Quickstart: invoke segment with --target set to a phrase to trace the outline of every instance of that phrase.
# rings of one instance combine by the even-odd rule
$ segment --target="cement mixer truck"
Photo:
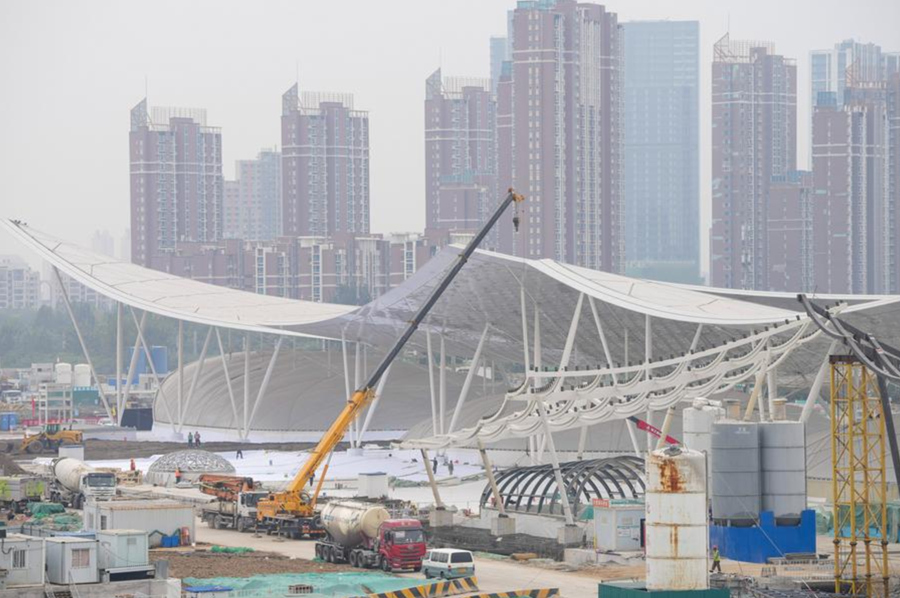
[[[98,471],[80,460],[68,457],[63,457],[52,460],[51,467],[53,478],[50,495],[51,500],[65,504],[76,509],[81,509],[87,499],[96,500],[110,500],[116,496],[116,473]]]
[[[397,569],[420,571],[426,548],[424,531],[419,521],[414,519],[390,519],[389,513],[383,506],[353,501],[337,501],[326,504],[321,513],[322,522],[326,532],[326,539],[317,542],[315,548],[316,557],[331,563],[349,562],[353,567],[368,568],[378,567],[387,572]]]

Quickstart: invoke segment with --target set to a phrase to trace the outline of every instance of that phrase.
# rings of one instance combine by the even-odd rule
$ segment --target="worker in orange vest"
[[[180,484],[182,478],[182,474],[180,468],[176,467],[174,474],[175,476],[175,481],[176,485]]]

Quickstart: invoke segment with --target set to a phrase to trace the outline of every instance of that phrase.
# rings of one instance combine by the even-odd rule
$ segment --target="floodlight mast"
[[[400,353],[434,305],[447,289],[462,268],[509,205],[521,203],[525,198],[510,188],[507,195],[489,219],[467,245],[454,264],[444,275],[441,281],[415,315],[404,332],[371,375],[365,385],[355,391],[348,399],[344,408],[320,440],[285,491],[273,493],[265,499],[260,500],[257,507],[257,516],[260,521],[281,516],[313,517],[317,497],[327,470],[323,471],[315,492],[312,496],[303,491],[319,467],[342,439],[350,425],[374,397],[374,389],[393,361]],[[518,213],[513,224],[518,229]]]

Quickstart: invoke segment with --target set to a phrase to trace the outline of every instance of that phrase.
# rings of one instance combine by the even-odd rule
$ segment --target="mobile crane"
[[[376,386],[390,365],[399,354],[437,301],[444,293],[475,250],[509,205],[515,204],[513,224],[517,232],[519,225],[518,206],[525,198],[510,188],[507,195],[489,219],[468,244],[438,285],[415,315],[402,335],[380,363],[365,384],[351,395],[342,411],[320,440],[294,478],[285,490],[273,493],[257,502],[257,524],[268,531],[293,537],[321,535],[324,531],[315,513],[316,501],[327,471],[327,462],[312,496],[304,490],[317,470],[342,439],[350,425],[373,399]]]

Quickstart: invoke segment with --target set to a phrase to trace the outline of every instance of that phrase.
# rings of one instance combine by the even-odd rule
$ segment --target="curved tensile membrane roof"
[[[2,224],[15,237],[52,265],[82,284],[106,296],[130,306],[164,316],[195,323],[256,332],[284,333],[287,327],[335,317],[354,309],[348,306],[299,301],[244,292],[196,281],[122,262],[66,242],[21,224],[3,219]]]
[[[547,260],[532,260],[483,251],[476,251],[409,343],[411,348],[424,353],[429,335],[436,355],[442,335],[448,355],[470,361],[484,333],[484,362],[496,365],[495,377],[509,388],[521,383],[527,345],[529,363],[534,368],[539,353],[542,367],[559,365],[577,306],[581,305],[568,363],[570,367],[593,368],[642,363],[648,349],[654,361],[688,353],[692,346],[698,351],[709,350],[763,330],[807,318],[793,293],[764,293],[697,287],[636,279]],[[307,335],[361,342],[369,346],[367,374],[398,337],[461,251],[451,246],[436,255],[405,282],[363,307],[325,304],[264,296],[189,280],[113,260],[10,221],[2,222],[13,235],[64,273],[116,301],[160,315],[218,327],[275,334]],[[900,344],[900,296],[812,296],[819,303],[847,302],[840,316],[863,330],[876,331],[883,343]],[[822,362],[830,341],[817,337],[793,350],[778,366],[779,384],[808,385]],[[427,418],[430,412],[427,368],[421,368],[421,380],[399,375],[385,385],[385,409],[395,383],[410,385],[398,394],[409,397],[402,408],[417,413],[415,421]],[[286,408],[298,401],[298,394],[275,383],[265,399],[267,408]],[[481,393],[477,382],[466,405],[497,393]],[[207,401],[196,400],[198,413],[214,413]],[[453,411],[457,395],[448,393],[448,411]],[[255,396],[258,376],[251,376],[251,396]],[[231,411],[228,397],[221,397],[223,411]],[[535,332],[540,331],[540,349],[535,351]],[[191,421],[203,426],[203,415]]]

